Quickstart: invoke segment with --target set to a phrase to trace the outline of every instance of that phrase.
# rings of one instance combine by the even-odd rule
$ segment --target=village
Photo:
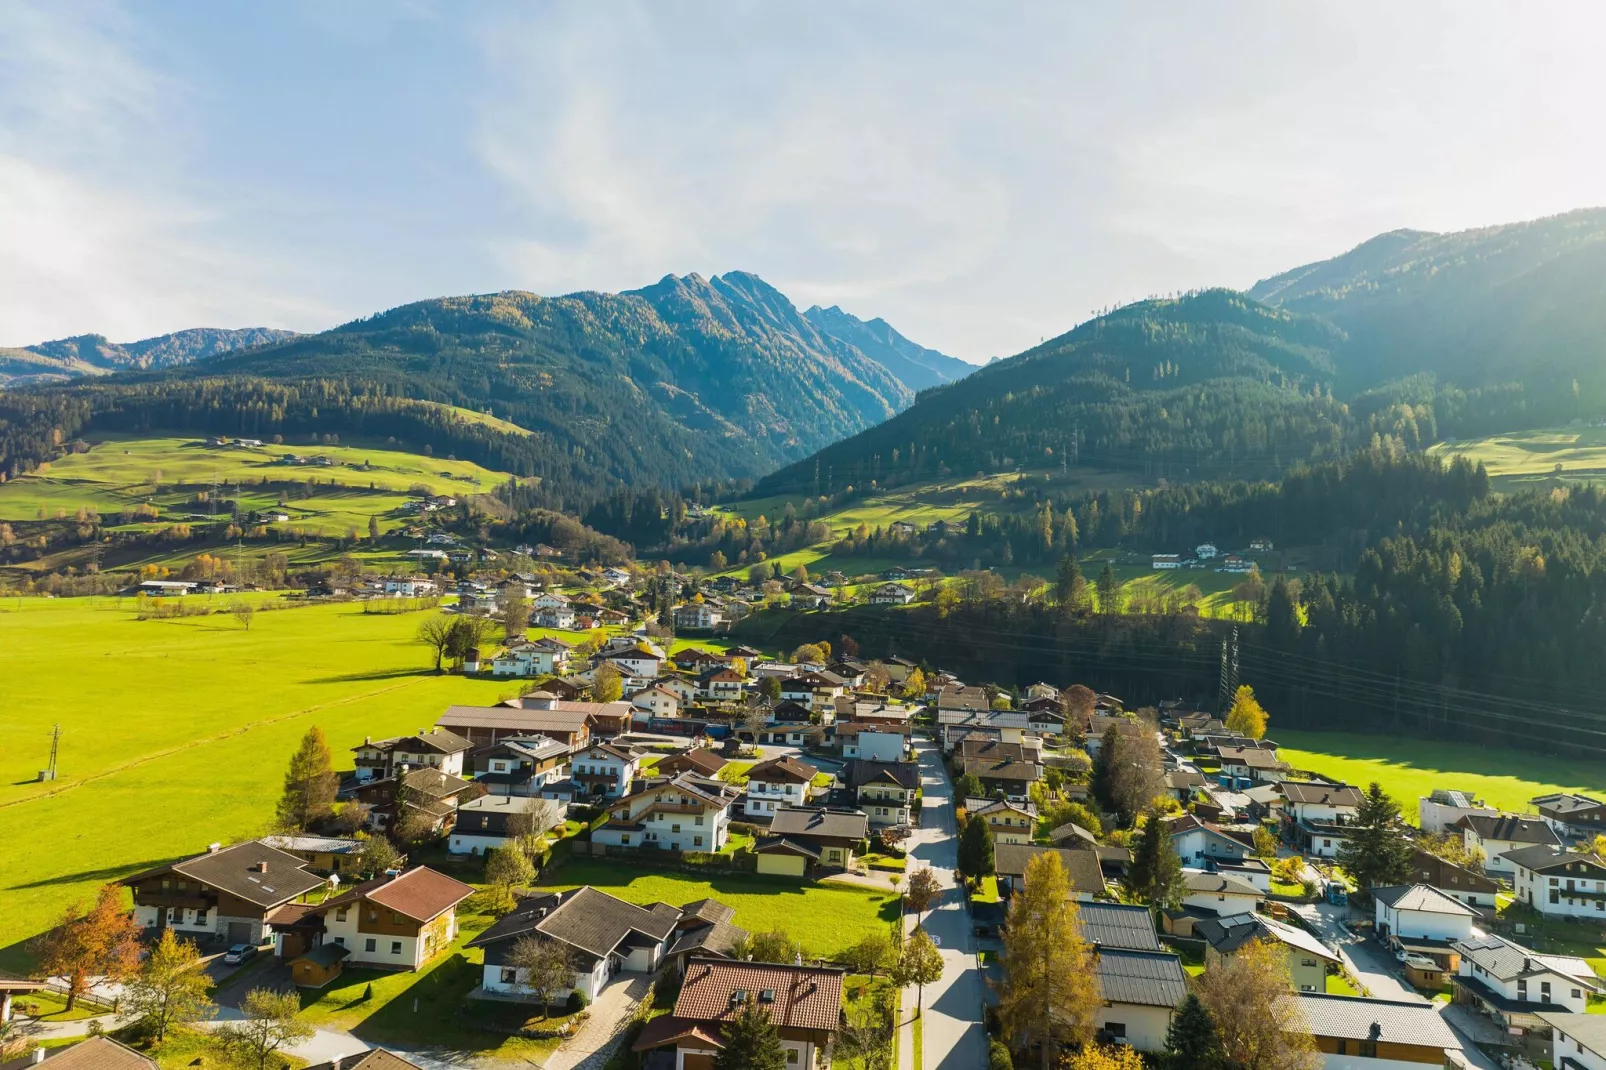
[[[275,992],[298,992],[271,1058],[349,1067],[401,1061],[432,1069],[452,1043],[422,1023],[410,1044],[374,1045],[344,1032],[297,1026],[296,1010],[359,978],[428,975],[449,957],[472,972],[450,1016],[496,1013],[494,1030],[544,1041],[542,1066],[735,1067],[726,1053],[758,1044],[789,1066],[1025,1065],[1091,1052],[1158,1065],[1232,1065],[1234,1039],[1253,1034],[1287,1056],[1269,1067],[1566,1066],[1606,1070],[1605,987],[1586,959],[1546,949],[1557,932],[1606,918],[1606,801],[1571,794],[1534,797],[1525,813],[1500,812],[1450,782],[1417,801],[1415,825],[1376,787],[1323,780],[1284,761],[1250,688],[1235,688],[1215,711],[1178,700],[1139,710],[1082,686],[1038,683],[1014,693],[900,657],[862,658],[849,640],[768,652],[721,638],[722,583],[655,614],[634,591],[643,576],[597,569],[585,594],[517,577],[456,582],[441,631],[478,619],[471,645],[438,648],[461,674],[507,678],[514,691],[495,705],[451,705],[411,735],[367,738],[343,758],[310,736],[292,763],[273,832],[240,843],[197,845],[195,853],[109,884],[120,923],[88,915],[43,937],[41,977],[0,983],[6,1027],[27,1046],[34,1004],[66,996],[106,1008],[93,1038],[50,1055],[50,1062],[154,1066],[120,1039],[138,1035],[151,966],[173,941],[189,946],[228,1022],[260,1014]],[[762,896],[794,898],[806,889],[829,889],[889,904],[856,939],[828,940],[834,916],[803,909],[765,930],[744,925]],[[371,593],[396,600],[441,593],[428,578],[391,577]],[[66,937],[91,924],[110,924],[129,953]],[[893,601],[914,590],[891,578],[870,595]],[[1089,979],[1056,993],[1038,970]],[[790,597],[817,596],[796,579]]]

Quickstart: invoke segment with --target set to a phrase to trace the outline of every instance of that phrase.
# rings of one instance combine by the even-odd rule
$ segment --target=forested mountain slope
[[[815,305],[803,314],[820,331],[855,347],[885,367],[915,392],[965,377],[975,370],[975,365],[919,345],[906,338],[880,317],[865,322],[835,306],[828,309]]]
[[[130,343],[114,343],[99,335],[85,335],[51,341],[16,349],[0,349],[0,386],[63,380],[73,377],[136,369],[163,368],[204,359],[230,351],[279,342],[296,336],[293,332],[269,328],[222,329],[196,328],[160,335]]]

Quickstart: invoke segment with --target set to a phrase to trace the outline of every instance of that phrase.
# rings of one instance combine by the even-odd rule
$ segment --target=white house
[[[1606,918],[1606,862],[1591,854],[1567,851],[1547,845],[1536,845],[1507,853],[1504,858],[1509,865],[1516,897],[1546,917],[1573,917]]]
[[[1460,818],[1453,827],[1461,832],[1468,852],[1481,851],[1484,857],[1484,869],[1487,873],[1511,877],[1514,868],[1505,856],[1510,852],[1533,846],[1561,847],[1561,842],[1554,829],[1541,818],[1526,818],[1512,814],[1498,814],[1494,816],[1468,815]]]
[[[1171,843],[1185,864],[1197,866],[1207,860],[1237,861],[1246,858],[1251,852],[1251,848],[1240,840],[1228,835],[1216,826],[1191,815],[1186,815],[1171,823]]]
[[[1179,569],[1181,565],[1181,557],[1177,554],[1153,554],[1151,560],[1152,568],[1156,570],[1166,570]]]
[[[1303,1022],[1314,1038],[1323,1070],[1411,1070],[1466,1065],[1461,1042],[1434,1004],[1421,1000],[1412,1002],[1332,995],[1319,992],[1299,992],[1286,1010],[1290,1017]]]
[[[1458,942],[1453,947],[1461,955],[1455,979],[1459,1002],[1468,1003],[1511,1033],[1548,1030],[1540,1015],[1548,1013],[1586,1013],[1589,997],[1601,987],[1591,971],[1585,970],[1588,976],[1577,976],[1576,960],[1541,955],[1501,937],[1492,935]]]
[[[1201,560],[1209,560],[1217,557],[1220,551],[1214,544],[1208,543],[1199,544],[1195,549],[1195,556]]]
[[[1424,833],[1441,833],[1456,825],[1464,816],[1497,816],[1499,811],[1486,805],[1472,792],[1447,789],[1434,789],[1428,797],[1419,797],[1419,826]]]
[[[1553,1065],[1574,1070],[1606,1070],[1606,1016],[1574,1013],[1540,1012],[1539,1019],[1551,1028]]]
[[[686,630],[711,630],[724,622],[725,618],[723,612],[717,607],[704,603],[689,603],[673,608],[673,619],[676,628]]]
[[[1353,786],[1316,782],[1282,781],[1279,786],[1286,801],[1283,807],[1284,821],[1291,825],[1294,837],[1307,854],[1325,858],[1335,858],[1344,841],[1348,826],[1353,825],[1362,797],[1360,791]]]
[[[630,649],[608,654],[607,660],[618,667],[627,675],[652,681],[659,676],[664,659],[661,654],[643,649]]]
[[[816,768],[788,755],[759,763],[749,770],[743,809],[744,816],[761,819],[772,818],[778,809],[805,807],[809,800],[811,783],[818,772]]]
[[[1124,1044],[1142,1052],[1164,1052],[1173,1012],[1187,995],[1186,977],[1178,957],[1171,953],[1100,947],[1095,951],[1095,975],[1101,1000],[1094,1013],[1098,1038],[1107,1043]]]
[[[616,799],[628,794],[632,783],[640,768],[639,755],[629,749],[599,742],[572,756],[570,767],[570,779],[583,788],[580,800]]]
[[[637,850],[663,849],[699,852],[717,852],[727,842],[731,808],[737,797],[734,787],[719,781],[686,773],[617,800],[611,807],[608,821],[593,832],[592,843]]]
[[[528,831],[544,832],[562,823],[566,815],[566,806],[560,803],[527,795],[489,794],[458,805],[456,821],[448,840],[448,853],[477,855],[506,846],[510,839],[519,834],[520,818],[527,818],[529,825]]]
[[[383,581],[385,594],[400,597],[421,597],[435,592],[436,584],[428,579],[412,577],[388,577]]]
[[[594,1001],[611,979],[622,971],[647,975],[658,970],[673,940],[682,909],[659,903],[649,909],[625,902],[591,887],[581,887],[568,892],[531,896],[466,945],[485,951],[481,986],[486,992],[506,996],[529,995],[524,986],[527,972],[505,965],[510,952],[520,940],[533,937],[555,940],[568,946],[575,966],[576,977],[572,988],[551,995],[555,1002],[562,1003],[572,991],[580,993],[589,1002]]]
[[[673,689],[659,685],[655,685],[639,691],[631,697],[632,706],[649,717],[658,718],[673,718],[679,716],[682,701]]]
[[[1189,871],[1184,872],[1185,894],[1182,901],[1183,906],[1213,912],[1220,917],[1254,911],[1265,899],[1265,894],[1244,880],[1226,874]]]
[[[841,749],[842,757],[849,760],[860,759],[894,762],[902,760],[907,747],[907,739],[904,731],[889,725],[879,725],[860,723],[840,723],[835,726],[835,733]]]
[[[474,746],[467,738],[438,727],[421,730],[413,735],[374,740],[370,736],[353,749],[356,780],[361,783],[392,776],[403,767],[411,769],[430,768],[458,777],[463,776],[465,757]]]
[[[904,605],[913,601],[915,597],[915,591],[898,583],[890,582],[876,587],[869,596],[869,602],[873,605]]]
[[[1472,922],[1479,916],[1475,910],[1430,886],[1418,885],[1372,888],[1376,930],[1400,940],[1421,940],[1444,942],[1469,939],[1472,935]]]
[[[417,970],[437,954],[448,949],[458,935],[454,908],[475,892],[472,887],[426,867],[416,867],[401,873],[364,882],[311,908],[310,913],[321,915],[324,927],[323,942],[346,948],[345,965]]]

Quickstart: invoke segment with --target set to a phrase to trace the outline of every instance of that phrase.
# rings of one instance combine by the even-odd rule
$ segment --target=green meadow
[[[1497,490],[1514,490],[1527,486],[1542,485],[1557,478],[1569,482],[1598,482],[1606,479],[1606,428],[1581,426],[1518,431],[1471,439],[1435,444],[1429,451],[1448,460],[1459,457],[1484,464]]]
[[[72,900],[91,896],[98,885],[148,866],[260,831],[269,820],[292,747],[311,724],[323,727],[339,766],[365,735],[397,734],[427,726],[451,703],[491,703],[514,690],[510,682],[434,675],[425,649],[411,641],[420,615],[364,615],[354,603],[258,612],[248,631],[226,613],[175,620],[136,620],[128,599],[4,599],[0,601],[0,819],[7,849],[0,851],[0,971],[24,968],[23,941],[48,925]],[[47,762],[52,725],[62,726],[58,781],[41,784],[34,779]]]
[[[1467,790],[1483,798],[1488,805],[1516,812],[1528,811],[1531,797],[1561,790],[1599,795],[1606,791],[1606,763],[1515,751],[1509,748],[1346,733],[1315,733],[1278,729],[1274,720],[1268,734],[1280,744],[1279,755],[1293,766],[1363,787],[1375,780],[1399,803],[1408,822],[1417,823],[1417,800],[1437,788]]]

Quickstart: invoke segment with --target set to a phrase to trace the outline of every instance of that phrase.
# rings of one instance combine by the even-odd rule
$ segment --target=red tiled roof
[[[364,898],[417,921],[427,921],[454,907],[475,892],[472,887],[431,869],[420,866],[393,877],[382,877],[359,884],[350,890],[319,905],[320,914],[333,907],[348,905]]]

